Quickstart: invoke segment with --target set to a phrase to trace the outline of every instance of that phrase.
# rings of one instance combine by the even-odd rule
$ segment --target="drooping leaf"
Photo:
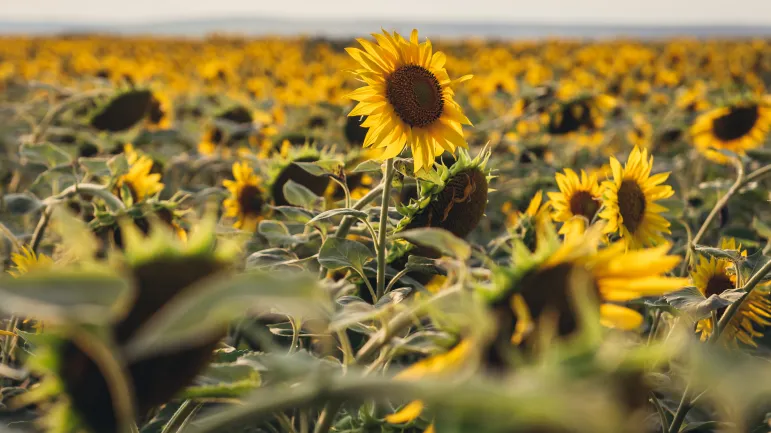
[[[406,267],[409,270],[426,274],[433,275],[439,275],[444,274],[437,264],[436,260],[420,256],[414,255],[409,255],[408,260]]]
[[[162,352],[186,346],[218,334],[224,330],[227,324],[248,312],[254,313],[272,308],[285,312],[314,311],[321,292],[317,288],[315,279],[307,274],[295,272],[259,271],[250,271],[239,275],[216,278],[201,282],[175,298],[148,320],[129,342],[126,349],[130,359],[140,358],[146,354]]]
[[[453,257],[462,260],[467,260],[471,254],[471,246],[463,240],[455,236],[451,233],[443,229],[435,228],[420,228],[418,229],[412,229],[397,233],[394,237],[398,239],[404,239],[418,245],[435,249],[445,255]]]
[[[270,248],[265,250],[257,251],[249,256],[246,261],[246,269],[261,269],[266,268],[270,269],[279,268],[286,266],[291,266],[295,268],[302,268],[297,265],[288,265],[285,263],[296,261],[298,258],[296,254],[288,250],[279,248]]]
[[[319,214],[312,218],[308,223],[309,224],[322,220],[332,218],[338,216],[349,216],[364,220],[368,219],[368,214],[365,212],[359,210],[347,208],[339,208],[326,211]]]
[[[364,272],[364,264],[376,257],[371,250],[361,243],[345,239],[341,239],[333,237],[328,237],[320,249],[318,260],[321,265],[331,270],[350,268],[355,270],[362,276]]]
[[[741,262],[739,267],[743,281],[747,281],[767,263],[771,261],[771,257],[765,256],[762,251],[757,251],[756,253],[747,257]],[[761,282],[771,281],[771,273],[767,273],[761,280]]]
[[[73,270],[40,270],[14,278],[7,276],[0,278],[0,310],[13,314],[56,322],[93,323],[105,323],[124,308],[131,289],[127,281],[111,274]]]
[[[712,247],[700,245],[697,245],[693,248],[699,253],[709,257],[713,257],[717,259],[730,260],[728,261],[737,262],[743,260],[743,259],[738,250],[731,250]]]
[[[290,179],[283,185],[283,192],[286,199],[289,204],[306,208],[312,208],[314,204],[319,198],[319,197],[306,187]]]
[[[343,162],[336,160],[318,160],[320,161],[308,162],[295,162],[299,167],[311,174],[317,176],[325,176],[327,175],[338,176],[343,168]]]
[[[7,195],[0,197],[0,203],[3,209],[12,215],[20,216],[21,215],[25,215],[36,211],[42,207],[43,203],[30,194],[7,194]]]
[[[41,144],[29,145],[22,145],[19,150],[21,155],[26,158],[29,162],[37,163],[45,165],[50,168],[51,167],[68,164],[72,162],[72,157],[66,151],[51,143],[46,142]]]
[[[716,295],[712,295],[707,299],[695,286],[690,286],[663,296],[667,302],[679,311],[687,314],[698,320],[710,316],[711,312],[729,306],[731,302]]]
[[[382,163],[378,161],[372,160],[368,160],[361,163],[355,167],[352,173],[378,172],[382,170],[381,169]]]

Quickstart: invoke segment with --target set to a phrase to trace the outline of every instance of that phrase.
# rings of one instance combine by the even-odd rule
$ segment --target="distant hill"
[[[771,37],[771,26],[712,25],[666,26],[586,24],[577,25],[557,24],[533,24],[493,22],[422,22],[359,20],[292,20],[280,18],[234,17],[230,18],[203,19],[123,24],[75,24],[56,22],[18,22],[0,21],[0,34],[51,34],[74,33],[151,34],[157,35],[197,37],[213,33],[226,33],[250,35],[303,35],[334,37],[347,37],[364,35],[383,28],[408,32],[413,28],[418,28],[422,35],[437,37],[476,37],[509,39],[540,38],[552,36],[582,38],[632,37],[639,38],[663,38],[675,36],[708,37]]]

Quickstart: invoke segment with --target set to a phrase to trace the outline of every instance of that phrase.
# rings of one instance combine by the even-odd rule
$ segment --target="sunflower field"
[[[528,433],[771,432],[771,247],[771,39],[567,40],[518,41],[438,40],[384,30],[358,39],[209,37],[201,39],[69,35],[57,37],[4,37],[0,44],[0,432],[99,433],[319,433],[336,432]]]

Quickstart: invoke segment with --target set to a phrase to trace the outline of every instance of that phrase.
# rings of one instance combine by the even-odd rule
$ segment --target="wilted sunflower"
[[[698,117],[690,128],[690,132],[694,145],[709,159],[719,163],[726,163],[730,161],[728,157],[711,149],[726,150],[742,155],[748,150],[761,146],[764,142],[771,127],[771,108],[765,102],[755,101],[745,101],[712,110]]]
[[[728,324],[721,338],[730,344],[734,344],[738,341],[756,348],[757,344],[753,340],[764,335],[756,328],[762,328],[771,324],[771,288],[767,285],[762,285],[755,288],[743,302],[736,313]],[[691,279],[694,285],[707,297],[714,295],[719,295],[725,291],[736,288],[736,275],[733,263],[729,260],[712,257],[700,257],[698,265],[691,272]],[[699,321],[697,325],[697,331],[701,333],[702,340],[708,339],[713,330],[712,320],[708,318]],[[747,251],[743,251],[733,238],[724,238],[721,242],[721,249],[738,251],[740,255],[745,256]]]
[[[670,233],[670,223],[659,214],[668,210],[655,201],[668,198],[675,193],[669,185],[661,185],[669,176],[669,172],[650,175],[653,163],[653,157],[648,158],[648,152],[635,147],[630,154],[625,166],[622,168],[621,163],[614,157],[609,158],[614,179],[602,182],[603,194],[603,209],[598,216],[608,221],[605,231],[609,234],[617,232],[628,249],[656,245],[664,241],[663,233]]]
[[[601,191],[597,178],[595,174],[589,175],[582,169],[580,178],[573,170],[567,168],[564,173],[556,173],[555,178],[560,192],[547,192],[550,201],[552,210],[552,220],[564,223],[560,231],[561,235],[568,231],[571,224],[579,224],[581,228],[585,228],[594,218],[600,207]]]
[[[49,268],[54,264],[53,259],[44,254],[39,254],[33,251],[30,247],[23,246],[20,252],[11,254],[12,267],[7,271],[11,276],[18,277],[36,269],[44,269]]]
[[[140,202],[160,192],[163,188],[164,184],[160,182],[161,178],[161,174],[150,174],[153,167],[153,160],[149,156],[141,155],[130,147],[127,148],[126,157],[129,165],[129,169],[127,173],[119,177],[116,184],[117,189],[126,202],[129,197],[133,203]],[[124,196],[124,192],[128,194],[128,198]]]
[[[576,296],[598,309],[601,325],[626,330],[636,329],[644,322],[640,313],[625,307],[623,303],[642,297],[662,295],[687,285],[687,279],[664,276],[681,261],[679,256],[666,254],[670,245],[624,253],[626,247],[623,242],[617,242],[602,250],[598,249],[602,235],[602,228],[594,225],[581,236],[570,237],[561,243],[551,223],[546,222],[538,225],[538,247],[532,253],[522,241],[516,242],[513,260],[515,268],[507,272],[502,279],[502,291],[494,305],[503,337],[498,336],[497,343],[516,344],[532,341],[528,338],[542,320],[551,317],[555,319],[557,336],[569,336],[579,329],[579,317]]]
[[[431,168],[436,156],[445,151],[454,152],[457,147],[466,148],[467,144],[461,126],[471,124],[455,101],[452,87],[472,77],[468,75],[455,80],[450,79],[444,67],[446,56],[441,52],[434,53],[430,41],[418,43],[418,31],[413,29],[409,42],[397,33],[372,34],[378,45],[364,39],[357,39],[364,49],[350,48],[345,49],[363,67],[355,73],[366,85],[349,94],[349,98],[359,102],[348,116],[368,116],[361,126],[369,128],[364,141],[364,147],[373,146],[384,151],[380,157],[384,160],[398,156],[408,143],[412,148],[415,173]]]
[[[225,200],[223,204],[225,211],[225,216],[236,218],[233,227],[248,231],[255,231],[258,224],[264,217],[263,208],[266,203],[264,197],[264,192],[260,186],[260,180],[249,165],[245,162],[237,162],[233,164],[232,171],[234,180],[224,180],[222,185],[227,188],[230,193],[230,197]]]

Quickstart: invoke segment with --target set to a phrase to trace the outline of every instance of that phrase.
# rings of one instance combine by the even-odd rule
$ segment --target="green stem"
[[[74,195],[84,193],[93,195],[101,198],[110,209],[114,211],[125,209],[124,203],[117,197],[110,192],[105,186],[97,184],[82,183],[73,185],[67,188],[56,196],[50,197],[43,202],[48,205],[67,198]]]
[[[179,433],[186,427],[201,407],[201,404],[194,403],[190,400],[185,400],[177,410],[169,421],[164,427],[161,433]]]
[[[332,425],[335,417],[341,406],[340,402],[334,401],[327,402],[318,419],[316,425],[314,429],[314,433],[327,433]]]
[[[665,410],[664,410],[655,394],[652,391],[650,394],[650,399],[652,403],[656,409],[658,414],[660,418],[660,421],[662,425],[662,432],[667,433],[669,430],[669,425]]]
[[[390,204],[390,196],[392,180],[394,173],[394,164],[393,159],[388,159],[386,163],[383,192],[382,191],[381,209],[378,229],[377,272],[377,296],[376,300],[378,300],[383,296],[385,288],[386,249],[386,239],[388,224],[388,211]]]
[[[375,200],[380,195],[384,187],[384,183],[382,181],[381,184],[374,188],[363,197],[357,201],[357,203],[352,206],[352,209],[361,210],[368,204]],[[356,220],[356,217],[346,216],[343,220],[335,233],[335,237],[340,238],[344,238],[348,233],[351,227]]]
[[[746,292],[743,296],[728,307],[720,319],[716,331],[718,335],[714,338],[719,338],[719,336],[725,329],[739,309],[741,305],[747,298],[752,291],[762,280],[767,274],[771,272],[771,261],[769,261],[754,274],[742,288]]]
[[[407,269],[403,269],[392,278],[385,290],[384,294],[386,294],[390,292],[393,288],[393,286],[397,283],[399,279],[408,273],[410,271]]]
[[[682,424],[685,420],[686,415],[691,408],[690,385],[687,385],[682,397],[669,430],[669,433],[678,433],[680,429]]]
[[[733,161],[737,171],[737,177],[735,182],[724,196],[720,198],[720,199],[712,209],[697,233],[691,241],[690,245],[689,254],[692,254],[692,251],[704,235],[715,217],[728,202],[733,195],[745,184],[745,174],[743,164],[741,160],[735,159]]]

